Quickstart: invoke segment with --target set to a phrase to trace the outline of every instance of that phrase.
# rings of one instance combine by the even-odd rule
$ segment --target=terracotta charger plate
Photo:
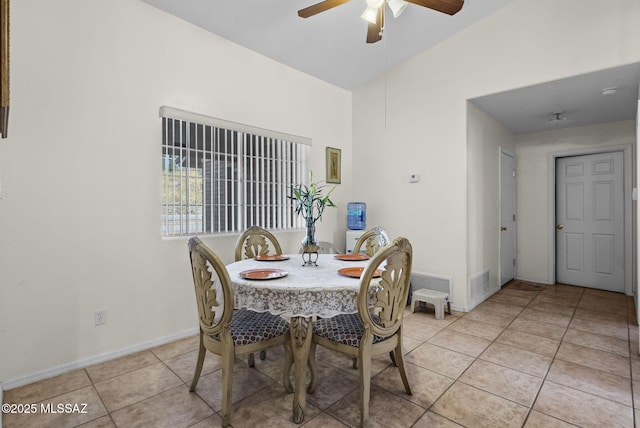
[[[344,268],[338,269],[338,273],[342,275],[355,278],[359,278],[361,277],[364,270],[364,267],[348,267]],[[380,269],[376,269],[373,275],[374,278],[382,276],[381,275],[381,271]]]
[[[252,269],[240,272],[239,275],[241,278],[255,280],[266,280],[280,278],[287,276],[289,272],[279,269]]]
[[[367,260],[371,257],[365,254],[339,254],[334,256],[336,259],[346,261],[362,261]]]
[[[255,260],[262,261],[282,261],[287,260],[290,258],[288,256],[284,256],[280,254],[275,254],[273,255],[259,255],[255,257]]]

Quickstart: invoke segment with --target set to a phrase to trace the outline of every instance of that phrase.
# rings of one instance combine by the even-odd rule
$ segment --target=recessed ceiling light
[[[617,92],[618,88],[616,87],[610,87],[608,88],[602,89],[601,92],[602,95],[609,95],[614,94]]]
[[[552,122],[558,122],[566,120],[566,117],[562,117],[563,111],[557,111],[555,112],[554,112],[552,117],[547,121]]]

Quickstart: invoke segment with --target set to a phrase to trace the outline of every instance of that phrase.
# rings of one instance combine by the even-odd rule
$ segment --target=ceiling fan
[[[374,43],[382,39],[382,33],[384,28],[385,10],[385,5],[388,4],[394,16],[397,17],[402,13],[409,3],[412,3],[450,15],[456,14],[463,6],[465,0],[367,0],[367,8],[361,17],[369,22],[366,41],[368,43]],[[335,7],[350,1],[351,0],[325,0],[321,2],[302,9],[298,11],[298,15],[303,18],[307,18]]]

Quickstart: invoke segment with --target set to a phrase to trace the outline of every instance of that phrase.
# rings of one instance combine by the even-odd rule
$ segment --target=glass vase
[[[311,245],[317,245],[317,240],[315,234],[315,223],[308,223],[306,226],[306,232],[305,236],[302,241],[302,245],[303,247]]]
[[[306,226],[306,232],[305,236],[302,241],[302,258],[305,266],[317,266],[318,253],[319,249],[318,242],[315,235],[315,223],[308,222]]]

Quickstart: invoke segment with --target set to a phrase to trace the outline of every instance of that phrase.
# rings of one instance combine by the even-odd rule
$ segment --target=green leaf
[[[296,201],[295,212],[309,222],[313,223],[321,218],[323,212],[326,207],[337,207],[329,197],[331,193],[335,190],[336,186],[334,186],[323,196],[322,194],[325,187],[319,183],[313,182],[313,174],[310,169],[309,175],[310,185],[299,184],[292,187],[291,195],[289,198]]]

